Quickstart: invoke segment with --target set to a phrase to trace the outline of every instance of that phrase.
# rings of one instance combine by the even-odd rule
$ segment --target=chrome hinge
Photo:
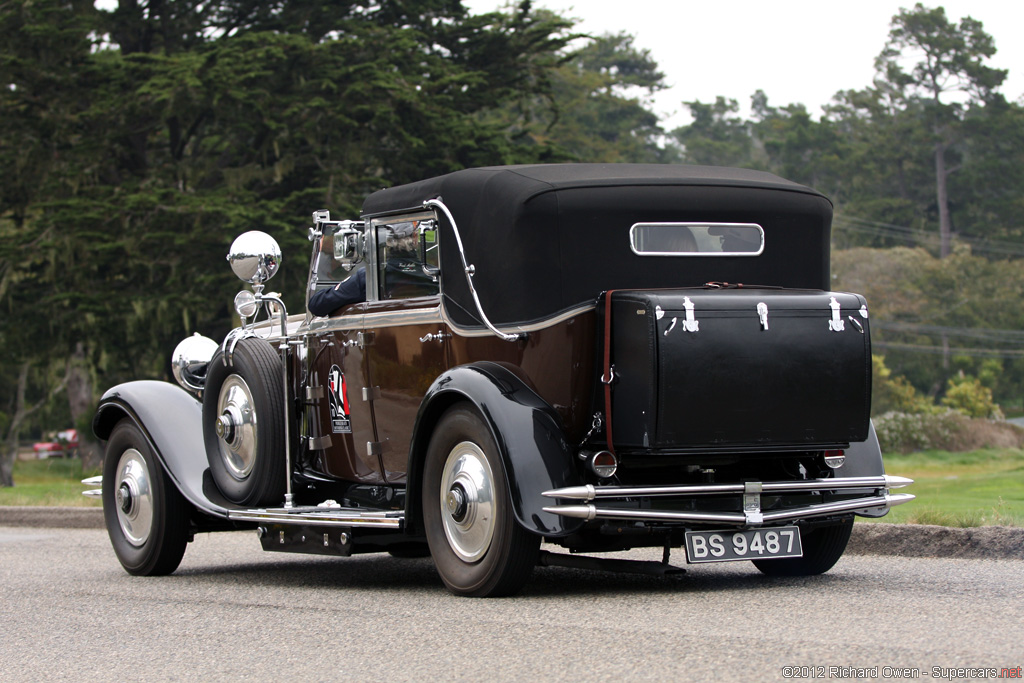
[[[695,306],[689,297],[684,297],[683,305],[685,312],[685,319],[683,322],[683,329],[687,332],[697,332],[699,328],[699,321],[696,320],[694,312]]]
[[[306,386],[306,400],[311,401],[315,401],[324,397],[324,388],[321,384],[321,386]]]
[[[845,330],[845,324],[841,317],[841,306],[835,297],[831,297],[829,305],[831,309],[831,318],[829,322],[829,327],[830,331],[841,332]]]
[[[768,320],[768,309],[767,304],[763,302],[759,302],[756,307],[759,319],[759,322],[762,330],[766,331],[769,329]]]
[[[321,437],[308,437],[308,446],[310,450],[325,450],[333,445],[330,435],[326,435]]]
[[[358,342],[361,347],[372,345],[374,341],[375,334],[371,331],[367,332],[358,332],[357,335]]]
[[[372,457],[376,457],[382,454],[382,442],[375,442],[369,441],[371,442],[367,442],[367,456]]]
[[[362,399],[367,402],[381,399],[381,390],[379,386],[375,386],[373,387],[362,387]]]

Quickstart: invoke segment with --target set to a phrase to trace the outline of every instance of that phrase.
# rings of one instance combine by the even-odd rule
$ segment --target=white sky
[[[891,18],[903,7],[913,7],[915,0],[723,0],[716,2],[685,0],[535,0],[536,7],[547,7],[565,16],[581,19],[576,29],[596,35],[624,31],[633,35],[635,47],[648,49],[665,75],[669,89],[656,95],[653,110],[668,120],[663,123],[668,130],[688,121],[681,101],[713,102],[717,94],[739,101],[743,115],[749,115],[750,96],[759,88],[766,92],[770,104],[777,106],[801,102],[816,116],[838,90],[863,88],[871,84],[874,73],[873,62],[887,39]],[[939,0],[922,3],[927,7],[944,6],[948,20],[957,23],[966,15],[980,21],[994,38],[998,53],[987,64],[1010,71],[1001,91],[1011,101],[1024,97],[1024,3],[1019,0]],[[505,0],[463,0],[463,4],[477,15],[506,5]]]

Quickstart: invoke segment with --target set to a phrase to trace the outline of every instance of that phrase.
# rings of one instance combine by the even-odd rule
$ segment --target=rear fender
[[[548,537],[561,537],[576,531],[585,522],[545,512],[542,508],[552,503],[540,494],[548,490],[581,483],[573,465],[572,447],[565,439],[558,414],[518,377],[505,367],[491,362],[482,362],[451,368],[434,381],[421,404],[410,446],[406,513],[407,529],[421,533],[421,480],[424,460],[433,430],[444,411],[455,403],[466,400],[473,404],[488,426],[497,445],[507,474],[510,498],[517,521],[526,529]]]
[[[227,510],[211,481],[204,486],[208,464],[203,438],[202,417],[202,404],[184,390],[173,384],[155,381],[133,381],[110,388],[102,397],[93,420],[93,431],[99,439],[106,441],[117,423],[124,418],[132,419],[145,435],[157,458],[183,496],[198,509],[219,517],[226,517]]]
[[[882,453],[872,421],[869,425],[868,437],[865,441],[851,443],[846,452],[846,457],[843,465],[835,470],[834,474],[835,478],[852,477],[881,476],[885,474]],[[874,517],[881,517],[888,513],[888,508],[880,513],[876,511],[865,511],[857,512],[863,516]]]

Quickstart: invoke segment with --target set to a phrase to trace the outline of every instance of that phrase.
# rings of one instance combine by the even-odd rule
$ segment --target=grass
[[[44,460],[17,460],[14,465],[13,474],[15,486],[8,488],[0,488],[0,506],[49,506],[72,507],[103,507],[99,498],[86,498],[82,493],[88,488],[80,483],[81,479],[101,474],[99,470],[83,470],[81,460],[77,458],[65,459],[52,458]]]
[[[884,457],[886,473],[914,478],[915,484],[898,491],[916,494],[917,499],[894,509],[879,522],[927,524],[955,527],[971,527],[993,525],[1024,526],[1024,449],[981,449],[968,452],[926,451],[903,455],[888,455]]]
[[[917,500],[895,508],[877,522],[929,524],[954,527],[969,527],[991,525],[1024,526],[1024,449],[982,449],[968,452],[927,451],[904,455],[885,455],[886,471],[890,474],[911,477],[916,484],[898,491],[916,494]],[[17,460],[14,469],[15,488],[0,488],[0,506],[51,506],[100,507],[100,500],[83,496],[82,478],[97,475],[99,471],[83,471],[79,459]]]

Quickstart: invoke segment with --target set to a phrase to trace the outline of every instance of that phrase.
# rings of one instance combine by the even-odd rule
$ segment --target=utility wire
[[[835,227],[844,232],[851,232],[889,238],[906,240],[911,239],[916,243],[937,247],[940,242],[940,235],[934,231],[919,230],[893,224],[869,220],[837,213],[833,220]],[[1007,256],[1024,256],[1024,245],[1014,242],[973,237],[962,235],[956,235],[954,240],[970,245],[973,253],[997,254]]]
[[[877,320],[872,322],[873,329],[902,333],[926,335],[940,334],[952,337],[959,337],[991,342],[995,343],[1024,344],[1024,331],[992,329],[988,328],[968,328],[898,322],[893,322]]]
[[[873,340],[871,345],[875,347],[902,350],[934,354],[940,354],[959,355],[973,357],[993,357],[1007,359],[1024,358],[1024,350],[989,349],[962,347],[950,347],[946,349],[940,346],[878,341]]]

